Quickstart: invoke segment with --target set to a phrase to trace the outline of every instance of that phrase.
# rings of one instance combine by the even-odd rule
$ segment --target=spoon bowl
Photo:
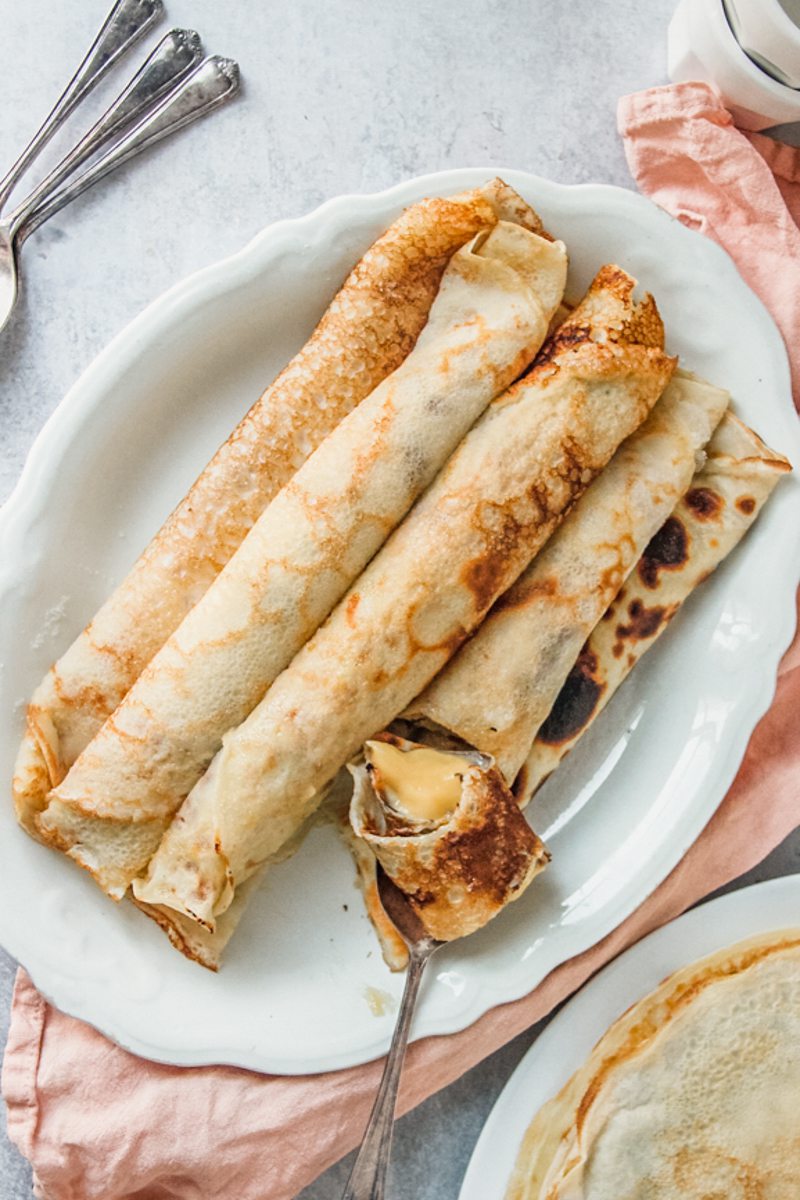
[[[422,922],[406,896],[396,885],[379,864],[377,868],[377,881],[380,900],[386,914],[409,947],[411,953],[420,953],[427,949],[429,953],[444,944],[432,938],[427,932]]]

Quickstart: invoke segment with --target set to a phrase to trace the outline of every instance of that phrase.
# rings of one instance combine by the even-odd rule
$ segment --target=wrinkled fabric
[[[34,1165],[36,1196],[48,1200],[287,1200],[360,1140],[377,1085],[381,1062],[311,1077],[270,1077],[228,1067],[172,1068],[137,1059],[88,1026],[59,1012],[42,998],[22,970],[17,981],[2,1080],[11,1137]],[[631,169],[641,189],[685,223],[701,229],[725,247],[775,317],[790,351],[797,404],[800,386],[800,152],[759,135],[742,135],[706,85],[682,84],[622,99],[618,117]],[[774,703],[754,732],[734,784],[706,829],[678,866],[637,911],[598,945],[557,969],[529,996],[491,1011],[463,1033],[415,1042],[409,1053],[398,1105],[402,1113],[453,1080],[546,1014],[609,959],[704,896],[755,865],[800,822],[800,741],[794,716],[800,709],[800,641],[797,637],[781,663]]]
[[[640,189],[682,223],[711,237],[731,255],[746,283],[759,295],[780,329],[790,357],[795,403],[800,399],[800,179],[800,150],[762,135],[738,130],[712,87],[699,81],[650,89],[621,99],[618,106],[618,129],[623,138],[628,165]]]

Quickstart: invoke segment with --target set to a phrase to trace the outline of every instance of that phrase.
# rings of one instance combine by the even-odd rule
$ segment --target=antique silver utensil
[[[0,223],[0,330],[11,315],[18,293],[18,275],[17,258],[19,247],[34,230],[118,166],[168,135],[215,108],[235,93],[238,87],[238,67],[232,60],[214,56],[204,60],[151,109],[148,105],[142,117],[87,169],[68,182],[61,182],[63,175],[59,167],[52,175],[58,186],[38,188],[32,199],[21,204]],[[80,144],[72,154],[71,170],[86,159]],[[88,138],[97,137],[93,130]]]
[[[46,119],[23,152],[0,183],[0,210],[4,206],[11,192],[20,178],[76,107],[89,93],[123,54],[135,44],[164,14],[162,0],[117,0],[78,69]]]
[[[176,29],[167,33],[133,78],[91,129],[14,210],[0,220],[0,331],[12,312],[19,290],[18,251],[27,237],[44,222],[123,162],[218,106],[237,92],[239,79],[237,63],[217,56],[204,59],[200,38],[194,31]],[[34,139],[0,185],[0,207],[22,174],[72,109],[84,97],[108,68],[162,13],[161,0],[121,0],[115,6],[79,70]]]
[[[397,1093],[414,1010],[424,970],[431,956],[444,943],[434,940],[427,933],[404,895],[378,866],[378,889],[384,909],[408,946],[410,955],[404,990],[392,1040],[378,1091],[361,1146],[343,1195],[343,1200],[382,1200],[390,1154]]]

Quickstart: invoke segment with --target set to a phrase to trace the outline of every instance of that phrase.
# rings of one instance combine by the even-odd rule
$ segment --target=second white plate
[[[470,169],[415,179],[380,195],[341,197],[302,219],[270,227],[241,253],[182,283],[149,308],[103,352],[70,393],[40,436],[14,496],[0,518],[0,775],[5,782],[0,815],[0,940],[55,1003],[141,1055],[181,1064],[224,1062],[273,1072],[310,1073],[367,1060],[386,1050],[403,981],[385,969],[355,886],[353,868],[331,829],[318,828],[292,860],[273,869],[231,945],[221,973],[215,977],[178,956],[154,926],[128,906],[114,907],[73,864],[33,843],[15,827],[8,788],[26,700],[46,669],[78,633],[254,398],[302,343],[350,266],[405,205],[425,195],[463,190],[492,176],[493,169]],[[553,863],[523,898],[480,934],[441,953],[426,985],[413,1035],[442,1034],[464,1028],[492,1006],[527,993],[555,966],[605,936],[665,877],[713,813],[733,777],[751,731],[772,697],[777,663],[794,627],[794,589],[800,569],[800,487],[794,477],[783,482],[745,544],[696,595],[532,806],[532,819],[553,850]],[[578,296],[603,261],[618,261],[654,293],[666,321],[669,345],[689,367],[731,389],[741,414],[781,451],[800,462],[800,446],[785,354],[777,330],[723,252],[630,192],[598,186],[564,187],[518,172],[502,172],[567,243],[571,258],[569,295]],[[388,997],[383,1015],[373,1016],[375,989]]]
[[[752,936],[797,925],[800,921],[800,876],[795,875],[747,887],[702,905],[651,934],[614,960],[569,1001],[528,1051],[503,1090],[485,1124],[470,1161],[458,1200],[503,1200],[524,1134],[539,1109],[559,1091],[584,1061],[607,1028],[633,1004],[654,990],[667,976],[698,959]]]

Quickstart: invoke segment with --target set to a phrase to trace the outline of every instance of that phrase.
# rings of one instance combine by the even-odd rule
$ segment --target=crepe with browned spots
[[[734,548],[749,529],[780,478],[792,467],[728,410],[709,443],[707,460],[668,519],[652,538],[610,607],[605,611],[579,655],[538,734],[514,785],[523,806],[593,722],[641,657],[652,646],[684,602]]]
[[[327,620],[277,679],[249,718],[224,738],[222,750],[174,819],[135,894],[146,902],[165,904],[213,929],[217,916],[227,910],[237,887],[282,846],[319,803],[320,789],[374,731],[384,729],[435,675],[537,553],[572,502],[606,464],[620,443],[647,417],[676,365],[659,346],[664,334],[653,299],[633,303],[634,281],[616,266],[601,269],[586,298],[559,329],[529,373],[493,403],[468,434],[435,480]]]
[[[480,188],[454,197],[427,199],[410,207],[364,255],[333,300],[310,339],[238,425],[119,586],[38,687],[28,708],[27,728],[15,771],[14,792],[18,817],[29,832],[50,788],[56,786],[153,657],[228,561],[267,504],[332,429],[407,357],[423,327],[448,261],[457,249],[501,219],[543,234],[539,218],[513,190],[497,179]]]
[[[717,952],[671,975],[656,991],[635,1003],[612,1025],[561,1091],[541,1108],[524,1135],[505,1200],[620,1200],[637,1197],[659,1200],[794,1200],[800,1193],[800,928],[765,934]]]

